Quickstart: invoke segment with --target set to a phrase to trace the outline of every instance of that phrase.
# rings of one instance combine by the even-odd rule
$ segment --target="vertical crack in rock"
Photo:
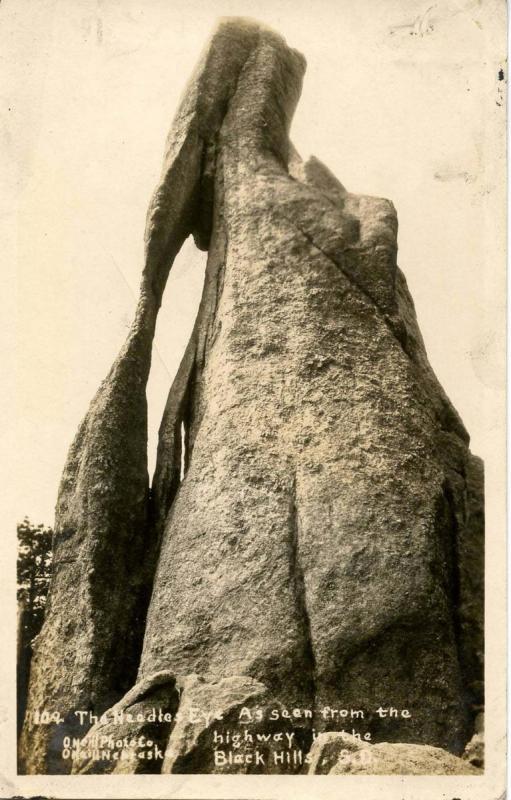
[[[461,668],[463,669],[461,646],[461,624],[459,614],[461,595],[459,538],[459,526],[456,514],[456,507],[453,492],[447,480],[443,490],[443,501],[445,510],[442,528],[440,532],[445,550],[446,576],[447,582],[446,591],[449,597],[452,616],[453,633],[457,645]]]
[[[438,585],[442,591],[447,612],[445,634],[455,654],[458,674],[460,715],[462,722],[458,736],[454,735],[450,743],[450,749],[458,754],[462,753],[465,745],[472,732],[471,728],[474,716],[467,690],[467,666],[465,662],[460,615],[461,599],[460,565],[458,512],[462,509],[456,502],[456,492],[448,476],[442,486],[437,499],[435,519],[436,557],[431,560],[431,569]]]
[[[316,667],[310,621],[307,606],[307,596],[304,575],[300,559],[300,526],[299,515],[296,503],[296,477],[294,477],[290,492],[289,525],[289,567],[295,601],[297,619],[301,622],[303,641],[303,662],[302,669],[305,680],[305,695],[311,698],[311,709],[315,711],[315,703]]]
[[[181,441],[180,445],[181,453],[180,478],[180,482],[183,482],[188,466],[188,459],[187,442],[188,430],[185,426],[184,420],[180,427],[180,437]]]
[[[472,715],[476,716],[484,707],[484,538],[484,466],[481,459],[471,455],[467,463],[465,488],[467,512],[464,520],[455,527],[455,543],[453,547],[458,583],[458,598],[455,606],[459,639],[460,657],[463,671],[464,681]]]
[[[168,395],[159,432],[156,466],[151,489],[151,519],[158,550],[164,523],[182,481],[182,467],[186,473],[188,462],[188,416],[189,400],[196,362],[196,338],[192,335]],[[182,426],[186,429],[184,439],[182,433]]]
[[[194,400],[197,377],[196,378],[198,367],[196,359],[190,375],[182,413],[182,429],[184,434],[182,444],[184,451],[183,465],[184,467],[183,481],[188,471],[193,449],[193,444],[191,436],[191,432],[193,420],[193,414]]]

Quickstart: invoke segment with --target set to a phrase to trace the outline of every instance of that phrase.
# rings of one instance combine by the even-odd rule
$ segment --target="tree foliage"
[[[22,727],[26,706],[28,685],[33,649],[33,642],[42,627],[51,574],[52,554],[52,529],[41,524],[34,526],[27,517],[17,526],[18,544],[17,578],[18,621],[17,674],[17,715],[18,735]]]
[[[17,595],[22,617],[20,633],[23,647],[30,646],[34,638],[42,626],[51,573],[52,551],[52,529],[41,524],[34,526],[27,517],[17,526],[18,537],[17,587]]]

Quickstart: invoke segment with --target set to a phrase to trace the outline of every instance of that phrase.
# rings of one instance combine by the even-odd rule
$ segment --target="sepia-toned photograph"
[[[500,0],[356,0],[303,2],[232,0],[7,0],[1,9],[10,95],[6,132],[9,182],[18,197],[6,220],[16,229],[17,334],[15,534],[6,569],[17,574],[2,596],[12,614],[7,657],[15,667],[6,682],[2,796],[58,798],[359,798],[498,798],[505,790],[505,419],[506,5]]]

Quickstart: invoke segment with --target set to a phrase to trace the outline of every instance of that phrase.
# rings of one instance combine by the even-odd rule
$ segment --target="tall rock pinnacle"
[[[203,704],[220,703],[233,714],[239,703],[264,702],[314,710],[322,730],[337,730],[321,708],[365,708],[365,727],[375,741],[427,744],[460,754],[472,734],[475,709],[482,703],[482,465],[468,450],[468,434],[430,368],[405,279],[397,266],[397,215],[389,200],[350,194],[316,157],[304,163],[289,141],[289,129],[305,69],[305,60],[276,34],[251,21],[224,20],[211,39],[184,96],[169,134],[162,177],[149,209],[146,233],[146,259],[136,317],[125,345],[95,397],[70,450],[59,492],[50,603],[33,662],[27,715],[20,748],[26,772],[69,772],[72,763],[61,758],[63,736],[78,735],[76,708],[101,713],[114,704],[142,704],[154,689],[162,705],[174,710],[197,695]],[[147,412],[145,395],[156,317],[172,261],[188,234],[209,253],[203,295],[193,334],[168,398],[161,426],[156,470],[149,498],[147,471]],[[216,768],[197,756],[197,741],[178,723],[163,733],[167,751],[162,771],[209,771]],[[60,726],[35,726],[33,712],[43,707],[66,718]],[[376,713],[383,704],[409,711],[397,719]],[[93,762],[81,771],[99,771]]]

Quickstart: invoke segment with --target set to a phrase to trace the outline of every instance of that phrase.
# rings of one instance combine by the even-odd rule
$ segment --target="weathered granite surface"
[[[287,765],[287,769],[282,768],[285,756],[293,748],[307,752],[311,743],[310,729],[307,724],[300,725],[291,719],[282,719],[283,708],[270,690],[258,681],[244,676],[232,676],[218,680],[208,680],[202,676],[192,675],[183,680],[179,716],[169,738],[161,773],[262,774],[295,773],[300,771],[301,763]],[[204,714],[206,709],[211,711],[207,719]],[[278,710],[279,716],[271,717]]]
[[[314,743],[310,752],[311,761],[308,774],[319,774],[340,775],[344,774],[375,775],[407,774],[412,775],[480,775],[482,771],[466,761],[440,748],[424,745],[404,743],[382,743],[372,745],[347,734],[329,732],[321,735]]]
[[[163,174],[148,213],[146,261],[137,316],[125,347],[99,390],[71,448],[59,494],[55,548],[56,567],[47,618],[36,649],[27,719],[21,745],[28,772],[65,771],[58,753],[63,729],[36,730],[30,723],[30,709],[109,708],[132,684],[162,672],[175,676],[206,675],[208,683],[245,679],[263,683],[276,702],[320,710],[324,705],[364,708],[373,741],[425,744],[460,754],[473,733],[473,717],[482,702],[483,483],[481,462],[470,454],[468,433],[430,368],[405,279],[397,266],[397,215],[389,200],[350,194],[316,157],[304,163],[289,142],[289,129],[305,69],[305,59],[274,33],[249,21],[227,20],[216,31],[185,94],[169,134]],[[161,428],[156,471],[149,500],[146,459],[147,415],[145,395],[156,316],[172,260],[188,234],[209,254],[203,295],[192,337],[169,395]],[[381,718],[375,711],[382,704],[410,710],[407,718]],[[182,730],[174,728],[169,741],[188,739]],[[177,766],[170,747],[165,770]],[[184,450],[185,476],[179,475]]]
[[[75,733],[73,709],[90,709],[99,714],[121,696],[135,680],[157,551],[157,534],[149,523],[149,483],[147,469],[147,409],[146,392],[156,320],[169,270],[185,238],[195,230],[201,173],[202,151],[195,127],[187,117],[189,96],[183,105],[184,124],[179,123],[168,140],[162,178],[149,207],[146,231],[146,257],[135,318],[123,348],[96,394],[70,448],[59,489],[55,521],[54,570],[44,626],[38,638],[32,664],[27,716],[20,744],[20,754],[28,772],[60,772],[67,768],[59,756],[62,736]],[[34,726],[32,714],[37,708],[60,713],[66,721],[54,732],[50,726]]]
[[[273,688],[286,703],[363,705],[376,709],[385,698],[395,706],[410,708],[412,721],[369,720],[374,737],[423,741],[461,752],[471,727],[459,655],[472,635],[458,617],[462,593],[471,588],[459,579],[461,538],[466,550],[475,534],[467,525],[466,474],[471,462],[466,431],[430,369],[405,281],[396,264],[397,217],[391,202],[350,195],[316,159],[304,165],[289,144],[287,131],[301,81],[303,61],[270,34],[264,34],[242,71],[217,138],[213,222],[204,295],[191,344],[171,393],[162,430],[156,487],[171,461],[170,433],[185,423],[186,473],[166,520],[139,675],[163,668],[181,673],[248,674]]]
[[[179,704],[180,689],[175,677],[165,672],[160,672],[136,684],[118,703],[104,712],[105,720],[101,719],[90,728],[80,745],[71,748],[70,761],[72,774],[148,774],[160,772],[161,758],[155,757],[155,747],[164,752],[168,736],[175,719]]]
[[[462,757],[475,767],[480,768],[484,768],[485,756],[484,729],[484,713],[480,712],[476,717],[474,725],[474,734],[466,746]]]

